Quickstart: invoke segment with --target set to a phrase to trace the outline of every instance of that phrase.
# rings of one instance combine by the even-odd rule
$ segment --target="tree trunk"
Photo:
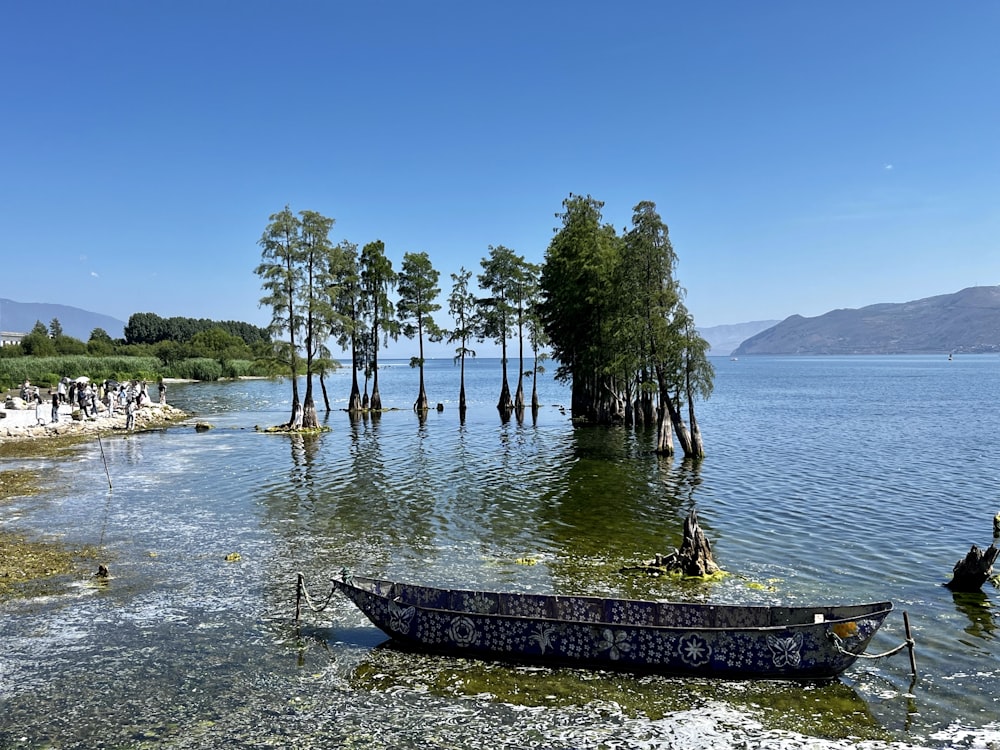
[[[318,427],[318,421],[313,394],[313,387],[312,376],[310,373],[307,377],[307,384],[300,427],[311,429]]]
[[[981,550],[974,543],[965,558],[957,562],[954,567],[952,580],[945,585],[954,591],[972,592],[980,590],[982,586],[992,575],[992,566],[1000,554],[1000,550],[993,544],[985,550]]]
[[[684,422],[682,417],[671,398],[667,396],[665,403],[675,434],[685,457],[692,457],[694,453],[690,434],[687,426]]]
[[[525,405],[523,382],[524,368],[523,339],[523,335],[519,326],[519,366],[517,386],[514,402],[515,408],[523,412]]]
[[[704,450],[702,438],[695,414],[694,401],[694,393],[691,385],[690,374],[687,375],[687,395],[692,452],[690,456],[696,458],[704,458]]]
[[[382,407],[382,404],[379,392],[378,381],[377,351],[373,359],[373,381],[371,398],[370,403],[370,409],[373,411],[381,411]]]
[[[325,410],[328,415],[331,410],[331,406],[330,403],[327,389],[325,383],[325,375],[321,372],[319,376],[319,379],[325,407]]]
[[[463,350],[460,356],[460,382],[459,405],[460,414],[464,414],[467,407],[465,384],[465,354]]]
[[[419,390],[418,397],[414,405],[414,410],[420,413],[426,414],[429,409],[429,404],[425,389],[424,370],[424,351],[422,333],[419,333],[419,356],[420,360],[419,369]]]
[[[665,407],[661,406],[658,410],[657,415],[657,436],[656,453],[669,456],[674,455],[674,449],[672,435],[672,425],[667,415]]]
[[[360,390],[358,380],[357,351],[357,347],[354,336],[352,336],[352,386],[348,406],[348,413],[356,413],[362,409]]]
[[[497,407],[501,414],[509,417],[512,412],[514,407],[510,392],[507,371],[506,340],[502,346],[502,385],[501,392]]]
[[[681,548],[677,552],[679,566],[683,574],[689,576],[703,576],[719,572],[720,568],[714,561],[709,543],[698,523],[696,511],[692,509],[684,523],[683,540]]]
[[[537,364],[533,370],[532,377],[531,408],[534,415],[537,415],[540,405],[537,388],[537,377],[538,375]]]
[[[717,573],[722,570],[714,560],[710,545],[698,523],[696,511],[692,509],[684,522],[682,546],[665,556],[657,554],[653,560],[646,561],[640,565],[623,568],[621,572],[638,571],[660,574],[665,572],[676,573],[686,576],[705,576]]]
[[[689,398],[689,419],[692,448],[692,452],[691,456],[697,458],[704,458],[704,450],[702,438],[696,417],[692,401]]]

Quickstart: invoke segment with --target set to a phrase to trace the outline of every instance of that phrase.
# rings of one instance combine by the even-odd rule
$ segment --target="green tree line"
[[[65,334],[58,319],[54,318],[47,327],[39,320],[17,345],[0,347],[0,386],[11,387],[28,379],[37,384],[54,385],[60,377],[85,375],[97,379],[114,378],[119,380],[138,379],[152,380],[160,377],[205,380],[252,375],[264,376],[277,374],[266,329],[240,322],[185,318],[162,318],[152,313],[136,313],[130,317],[123,339],[113,339],[103,328],[94,328],[86,342]]]

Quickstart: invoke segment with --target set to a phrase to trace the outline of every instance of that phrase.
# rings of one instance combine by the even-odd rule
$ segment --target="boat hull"
[[[367,578],[349,578],[332,582],[381,630],[396,642],[423,651],[480,658],[525,661],[539,664],[595,666],[641,672],[712,677],[823,680],[834,678],[852,665],[892,609],[890,602],[837,607],[796,607],[713,605],[441,589]]]

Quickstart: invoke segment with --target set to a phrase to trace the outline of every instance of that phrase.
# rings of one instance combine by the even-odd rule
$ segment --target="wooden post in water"
[[[302,573],[297,573],[295,614],[294,619],[297,624],[300,619],[301,603],[304,587],[304,577]]]
[[[908,613],[904,610],[903,617],[905,634],[911,669],[911,674],[914,678],[917,676],[917,672],[915,656],[915,644],[912,637]]]

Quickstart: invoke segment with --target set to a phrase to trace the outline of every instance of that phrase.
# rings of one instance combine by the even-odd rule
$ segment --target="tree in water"
[[[429,409],[424,377],[424,335],[432,342],[440,341],[444,334],[431,315],[442,307],[434,301],[440,292],[438,285],[439,272],[433,268],[426,252],[404,254],[397,282],[398,299],[396,305],[396,312],[404,335],[408,338],[417,337],[420,356],[411,359],[410,366],[419,368],[419,393],[413,409],[419,413],[426,413]]]
[[[449,299],[449,313],[455,322],[455,328],[448,334],[447,343],[458,343],[454,361],[460,364],[460,382],[459,405],[460,417],[464,417],[467,407],[465,385],[465,357],[475,357],[477,352],[467,347],[471,340],[479,337],[480,323],[476,308],[476,298],[469,289],[469,282],[473,273],[462,266],[458,274],[451,273],[453,284]]]
[[[378,384],[378,354],[380,343],[387,344],[389,339],[397,340],[399,333],[399,324],[396,318],[394,305],[389,297],[389,291],[395,287],[397,276],[393,270],[391,261],[385,256],[385,245],[380,239],[366,244],[363,248],[359,263],[362,295],[368,326],[370,330],[369,339],[371,355],[370,370],[373,379],[370,409],[376,412],[381,411],[382,407]]]
[[[262,249],[262,260],[254,271],[262,280],[262,288],[265,293],[258,306],[269,306],[273,312],[268,330],[274,340],[275,354],[286,363],[292,382],[292,414],[285,427],[295,429],[302,427],[303,416],[298,387],[298,359],[297,334],[301,331],[302,322],[296,302],[296,296],[302,277],[302,267],[299,259],[300,251],[300,222],[287,205],[284,210],[269,217],[269,223],[258,243]],[[285,332],[289,335],[287,341],[279,339]]]
[[[348,413],[356,414],[362,411],[362,402],[357,373],[365,367],[365,351],[364,342],[367,329],[362,315],[361,282],[359,271],[357,244],[344,240],[339,245],[343,265],[338,273],[334,273],[331,294],[334,300],[335,313],[331,333],[342,350],[349,350],[351,354],[352,372],[352,385],[348,405]]]
[[[694,397],[707,398],[711,393],[713,372],[706,356],[708,345],[695,331],[693,320],[682,304],[683,290],[673,276],[676,260],[667,229],[652,202],[644,201],[634,207],[632,228],[620,239],[610,226],[602,225],[600,211],[603,204],[589,197],[571,196],[564,202],[563,225],[550,243],[541,276],[542,299],[537,309],[559,364],[557,378],[571,381],[573,419],[602,424],[619,420],[631,424],[643,421],[657,397],[657,452],[672,455],[674,434],[686,457],[700,457],[704,452],[694,412]],[[686,404],[691,428],[684,422],[683,409]]]
[[[531,312],[530,308],[533,297],[537,295],[538,276],[540,272],[540,266],[525,261],[523,257],[519,257],[517,266],[514,271],[514,277],[511,289],[511,300],[514,311],[515,325],[517,333],[519,365],[517,386],[514,399],[514,408],[520,414],[525,407],[523,379],[526,375],[531,377],[531,371],[526,371],[524,364],[524,345]]]
[[[500,396],[497,407],[501,414],[509,416],[514,409],[514,403],[511,397],[508,378],[507,340],[510,336],[515,319],[515,311],[512,300],[525,259],[502,245],[489,247],[489,256],[481,261],[483,271],[478,277],[478,282],[481,289],[491,292],[493,296],[479,300],[479,305],[483,336],[501,345],[502,384]]]
[[[546,371],[541,363],[548,359],[548,354],[541,350],[549,343],[538,313],[538,306],[540,302],[540,291],[537,283],[529,290],[528,303],[528,312],[525,323],[528,340],[531,347],[533,362],[531,370],[524,373],[530,377],[532,382],[531,405],[532,414],[537,416],[540,405],[538,396],[537,381],[538,376]],[[539,273],[541,268],[536,266]]]
[[[549,244],[540,280],[542,295],[538,310],[555,359],[560,363],[556,371],[556,379],[571,382],[571,409],[574,420],[595,423],[610,423],[619,399],[608,366],[608,354],[617,350],[611,327],[613,308],[620,300],[613,283],[616,262],[620,255],[620,241],[611,226],[601,224],[603,203],[592,198],[572,194],[563,202],[564,212],[556,215],[563,223]]]
[[[314,211],[301,211],[300,216],[300,261],[302,265],[301,282],[297,297],[304,333],[305,364],[306,370],[306,390],[303,405],[302,428],[315,428],[319,426],[313,394],[313,378],[319,363],[321,371],[329,367],[329,357],[325,345],[333,324],[335,310],[331,297],[335,275],[343,265],[339,247],[332,246],[328,235],[335,221]]]

